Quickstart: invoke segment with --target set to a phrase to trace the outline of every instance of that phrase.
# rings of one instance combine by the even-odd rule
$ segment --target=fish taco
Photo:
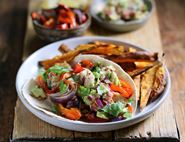
[[[134,83],[130,76],[118,65],[115,63],[102,57],[95,55],[79,55],[74,58],[72,62],[69,63],[65,62],[56,64],[47,69],[41,68],[35,78],[30,80],[23,86],[22,93],[24,98],[29,103],[35,108],[48,114],[53,116],[62,117],[72,120],[77,120],[79,121],[96,123],[118,121],[127,119],[132,117],[135,112],[137,107],[136,94],[136,88]]]

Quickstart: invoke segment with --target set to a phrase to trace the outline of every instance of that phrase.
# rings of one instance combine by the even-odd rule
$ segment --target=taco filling
[[[129,83],[124,80],[117,72],[114,66],[110,64],[106,65],[101,62],[97,62],[92,60],[86,59],[88,60],[81,60],[72,64],[64,63],[58,63],[46,70],[41,68],[35,80],[36,84],[31,90],[31,95],[39,100],[43,100],[49,98],[53,104],[51,110],[55,113],[72,120],[81,120],[87,122],[106,122],[123,120],[131,117],[133,113],[134,109],[133,104],[133,92],[132,88]]]

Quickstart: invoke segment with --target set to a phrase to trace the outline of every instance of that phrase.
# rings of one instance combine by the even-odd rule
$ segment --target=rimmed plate
[[[70,130],[72,130],[84,132],[93,132],[108,131],[122,128],[130,126],[139,122],[145,119],[151,115],[162,103],[167,97],[169,94],[169,92],[171,84],[169,73],[166,67],[167,79],[167,83],[163,92],[161,96],[156,100],[150,104],[141,112],[137,111],[135,115],[132,118],[120,121],[115,122],[97,123],[90,123],[79,121],[75,121],[64,118],[56,115],[52,116],[48,114],[52,112],[47,113],[43,111],[36,109],[32,106],[29,103],[24,97],[22,93],[22,88],[26,82],[36,76],[38,71],[38,61],[45,59],[51,58],[59,54],[58,48],[61,44],[65,44],[67,45],[72,49],[76,47],[77,45],[86,43],[98,40],[104,41],[126,46],[131,46],[139,50],[143,50],[143,49],[135,45],[128,43],[112,39],[113,38],[99,37],[80,37],[78,38],[74,38],[56,42],[48,45],[38,50],[28,57],[24,63],[21,66],[17,74],[16,81],[16,89],[19,97],[28,110],[38,117],[44,121],[56,126]]]

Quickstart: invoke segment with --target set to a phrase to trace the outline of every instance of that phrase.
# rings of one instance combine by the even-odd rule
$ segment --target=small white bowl
[[[106,0],[94,0],[90,8],[90,12],[93,18],[99,26],[108,30],[114,31],[117,32],[126,32],[138,29],[139,28],[145,24],[151,16],[152,13],[154,8],[154,4],[153,0],[144,0],[144,1],[148,8],[148,13],[142,18],[137,20],[133,20],[124,22],[120,22],[118,23],[106,21],[102,19],[97,15],[102,9],[106,3]]]

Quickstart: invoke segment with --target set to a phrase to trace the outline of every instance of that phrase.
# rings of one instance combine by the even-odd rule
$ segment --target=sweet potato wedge
[[[150,67],[151,65],[151,67],[155,65],[157,63],[155,62],[159,62],[157,61],[153,62],[134,62],[136,66],[136,68],[143,68]]]
[[[54,58],[45,60],[44,61],[40,61],[39,64],[39,65],[43,66],[46,70],[47,69],[57,63],[61,63],[65,61],[67,62],[71,61],[74,57],[85,51],[87,51],[93,48],[94,48],[95,45],[93,44],[86,44],[84,45],[80,45],[76,48],[75,49],[75,50],[70,51],[61,55],[55,56]]]
[[[149,100],[150,96],[153,86],[156,72],[160,65],[161,64],[158,64],[154,66],[148,70],[141,76],[141,94],[140,105],[140,109],[143,110],[146,106]]]
[[[137,68],[134,62],[126,62],[118,64],[121,66],[124,71],[128,72],[132,72],[137,69]]]
[[[112,55],[117,55],[115,56],[120,55],[124,52],[124,47],[122,46],[117,46],[110,44],[106,44],[108,45],[99,45],[97,46],[96,44],[96,47],[88,51],[85,51],[84,54],[90,54],[105,55],[109,56]]]
[[[139,51],[135,52],[126,52],[119,56],[113,56],[115,55],[108,57],[108,58],[113,61],[117,63],[130,62],[153,62],[157,60],[158,58],[158,53],[151,53],[144,51]]]
[[[66,53],[72,50],[67,46],[68,45],[63,44],[57,49],[62,53]]]
[[[142,73],[147,71],[147,70],[160,63],[161,62],[158,61],[154,62],[149,63],[151,64],[146,64],[149,66],[142,66],[142,67],[137,65],[136,63],[136,69],[135,69],[131,71],[126,72],[132,77],[142,74]],[[134,61],[134,63],[135,63],[135,62]],[[141,61],[141,63],[142,63],[142,62]]]
[[[164,89],[166,82],[166,77],[165,68],[161,65],[157,70],[155,76],[154,82],[151,94],[150,95],[150,101],[154,101],[162,92]]]
[[[137,93],[136,100],[139,101],[140,99],[140,93],[141,79],[141,75],[137,75],[139,76],[135,76],[133,79],[136,86],[136,88],[137,90],[136,89]]]
[[[118,46],[114,44],[101,41],[95,41],[91,43],[95,44],[97,46],[110,46],[114,47]]]

